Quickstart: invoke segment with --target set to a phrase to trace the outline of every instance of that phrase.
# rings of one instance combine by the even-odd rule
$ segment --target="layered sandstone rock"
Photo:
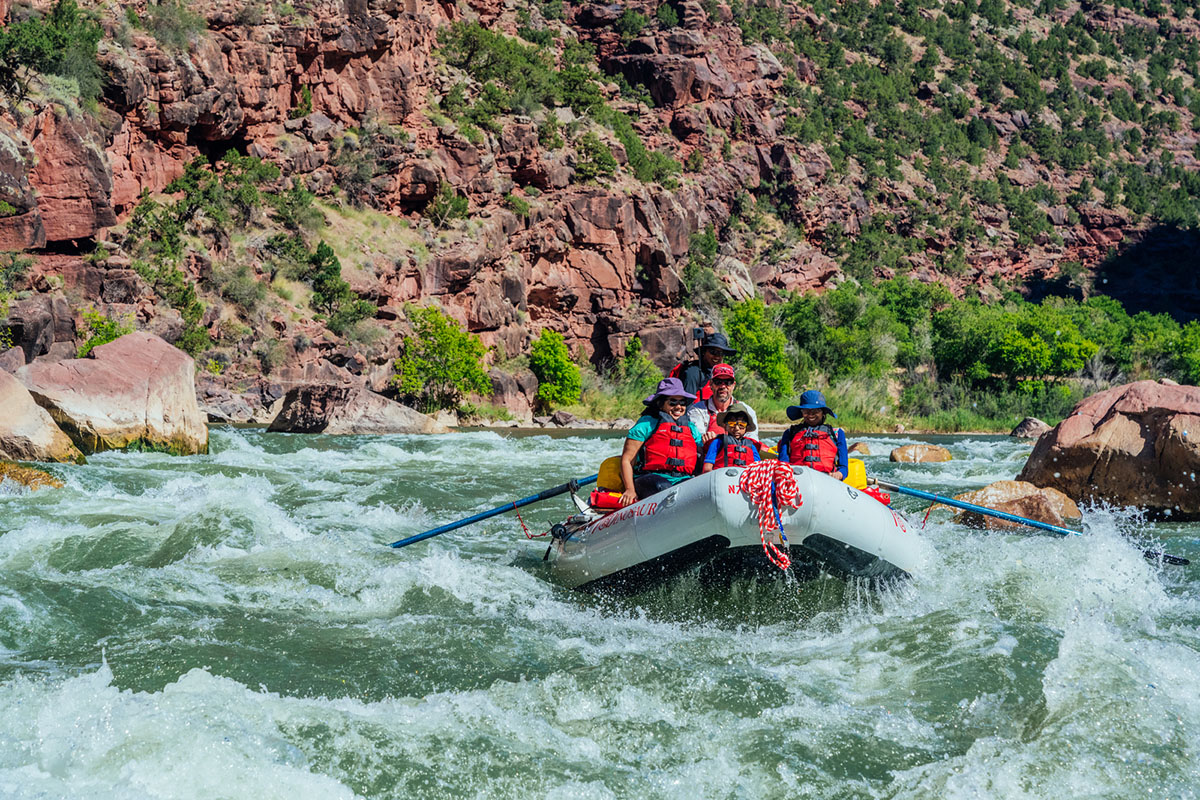
[[[1064,521],[1081,519],[1081,513],[1075,502],[1061,491],[1051,488],[1040,488],[1031,483],[1020,481],[998,481],[978,490],[956,495],[954,499],[995,510],[1059,526],[1063,525]],[[957,516],[956,521],[974,527],[997,529],[1021,527],[1019,523],[1010,522],[974,512],[964,512]]]
[[[90,358],[50,363],[37,361],[18,370],[17,377],[72,441],[85,453],[116,449],[143,448],[181,454],[207,453],[208,430],[196,400],[193,358],[147,332],[135,332],[93,349]]]
[[[1200,388],[1150,381],[1139,381],[1094,394],[1077,405],[1066,419],[1039,440],[1018,479],[1061,490],[1076,500],[1089,500],[1142,507],[1159,514],[1188,519],[1200,518],[1200,485],[1196,477],[1200,470]]]
[[[28,391],[15,377],[4,371],[0,371],[0,459],[23,461],[55,461],[59,462],[82,461],[83,456],[66,435],[57,427],[49,414],[36,403]]]
[[[944,462],[952,459],[951,453],[945,448],[939,446],[924,444],[913,444],[899,447],[892,450],[889,457],[890,462],[919,463],[925,463]]]
[[[399,403],[390,400],[361,387],[338,385],[309,385],[291,389],[284,398],[282,409],[269,427],[269,431],[300,433],[321,433],[329,435],[368,434],[433,434],[450,433],[450,429],[431,418]]]

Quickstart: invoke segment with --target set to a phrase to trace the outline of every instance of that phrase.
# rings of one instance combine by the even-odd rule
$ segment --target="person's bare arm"
[[[634,488],[633,461],[642,446],[643,442],[627,438],[624,443],[620,467],[624,489],[621,499],[621,506],[627,506],[637,502],[637,496]]]

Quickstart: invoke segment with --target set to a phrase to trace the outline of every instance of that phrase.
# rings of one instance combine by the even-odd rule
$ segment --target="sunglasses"
[[[748,421],[744,419],[728,419],[724,422],[725,427],[735,427],[733,426],[748,427]]]
[[[677,405],[680,406],[687,406],[689,401],[683,398],[666,398],[664,401],[664,405],[673,406]]]
[[[711,382],[715,385],[720,385],[724,386],[729,385],[733,385],[736,381],[733,379],[728,379],[722,378],[720,379],[712,379]]]

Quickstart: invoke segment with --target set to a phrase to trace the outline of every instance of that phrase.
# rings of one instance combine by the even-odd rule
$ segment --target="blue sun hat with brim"
[[[694,401],[696,398],[694,394],[686,391],[682,383],[678,378],[669,377],[660,381],[654,394],[649,396],[643,400],[643,404],[648,406],[663,398],[675,396],[681,396],[688,400]]]
[[[801,395],[799,405],[789,406],[786,410],[788,418],[792,420],[799,420],[802,416],[802,410],[820,409],[837,419],[836,413],[828,407],[824,395],[820,391],[814,390],[808,390]]]

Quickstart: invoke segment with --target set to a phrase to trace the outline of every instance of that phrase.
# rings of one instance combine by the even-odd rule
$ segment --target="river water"
[[[1200,780],[1200,567],[1163,567],[1145,560],[1124,535],[1200,561],[1200,525],[1148,525],[1126,510],[1088,509],[1083,538],[970,531],[935,511],[925,530],[933,552],[923,572],[883,591],[827,578],[803,585],[778,580],[705,589],[693,576],[633,598],[599,598],[564,590],[542,571],[540,542],[526,542],[513,514],[397,551],[385,543],[594,471],[602,457],[618,452],[620,435],[555,437],[475,432],[436,437],[317,437],[215,428],[208,457],[108,453],[83,466],[55,467],[67,488],[29,494],[0,484],[0,798],[789,798],[1196,797]],[[937,465],[889,465],[886,454],[909,437],[869,437],[868,471],[929,492],[955,493],[1017,474],[1031,446],[996,437],[941,437],[956,458]],[[524,521],[539,532],[569,510],[561,497],[528,509]],[[896,502],[919,527],[925,507],[900,497]]]

